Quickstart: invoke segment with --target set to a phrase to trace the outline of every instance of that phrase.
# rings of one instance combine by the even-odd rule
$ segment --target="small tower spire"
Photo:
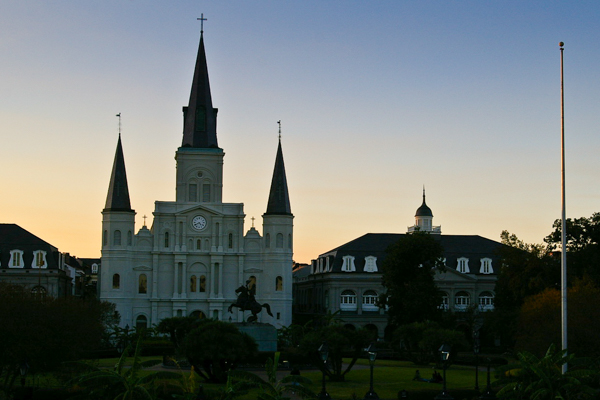
[[[119,135],[117,146],[111,175],[107,197],[104,211],[126,211],[133,212],[130,203],[124,158],[120,134]]]
[[[292,215],[291,210],[285,170],[281,142],[281,120],[278,121],[279,129],[279,140],[275,164],[270,191],[267,208],[265,215]]]
[[[217,109],[213,108],[209,80],[207,64],[203,36],[203,23],[207,18],[202,17],[197,19],[201,21],[201,34],[191,90],[188,106],[183,108],[184,118],[184,125],[182,147],[205,148],[218,148],[216,126]]]

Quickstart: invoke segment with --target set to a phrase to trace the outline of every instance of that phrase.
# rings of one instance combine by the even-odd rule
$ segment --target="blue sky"
[[[214,106],[219,108],[218,140],[225,152],[224,201],[245,203],[247,229],[265,210],[277,143],[277,120],[282,120],[282,141],[295,224],[295,261],[304,262],[365,232],[405,232],[420,204],[423,184],[437,225],[447,234],[476,234],[498,240],[501,230],[509,230],[528,242],[540,242],[560,215],[560,54],[557,42],[565,41],[565,99],[567,147],[567,216],[589,216],[600,209],[599,158],[600,52],[600,3],[593,1],[566,2],[546,1],[211,1],[8,1],[0,3],[0,130],[3,141],[0,151],[3,194],[0,204],[0,221],[17,223],[60,248],[84,258],[100,255],[101,219],[117,137],[117,112],[123,113],[123,142],[132,204],[141,228],[143,215],[151,215],[155,200],[175,199],[175,150],[181,143],[182,120],[181,107],[187,104],[200,28],[197,16],[205,14],[205,39]]]

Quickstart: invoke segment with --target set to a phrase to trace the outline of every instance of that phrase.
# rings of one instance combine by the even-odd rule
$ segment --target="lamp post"
[[[436,400],[453,400],[453,397],[449,395],[447,391],[446,374],[447,362],[449,359],[451,350],[451,346],[447,345],[448,344],[444,344],[438,349],[443,366],[443,390],[440,394],[435,397]]]
[[[27,371],[28,373],[29,366],[26,359],[25,358],[19,367],[19,371],[21,376],[21,387],[23,387],[25,386]]]
[[[473,350],[475,357],[475,385],[474,389],[479,392],[479,388],[478,381],[479,383],[478,374],[478,358],[480,351],[480,334],[479,329],[480,328],[476,327],[473,330]]]
[[[491,388],[490,373],[491,362],[488,358],[487,373],[487,385],[485,393],[480,396],[480,400],[495,400],[496,396],[494,392],[493,392]]]
[[[318,351],[320,355],[321,361],[323,362],[322,371],[322,389],[318,396],[318,400],[331,400],[331,396],[327,393],[325,380],[326,374],[325,372],[329,349],[327,344],[324,341],[319,348]]]
[[[368,392],[364,395],[364,400],[379,400],[378,396],[374,390],[373,383],[373,376],[374,364],[377,354],[377,350],[375,344],[372,342],[366,350],[368,356],[370,367],[370,388]]]

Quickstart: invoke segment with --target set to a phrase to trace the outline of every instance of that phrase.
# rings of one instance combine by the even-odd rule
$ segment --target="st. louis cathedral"
[[[149,327],[165,318],[177,316],[209,317],[232,322],[242,322],[250,317],[250,313],[233,308],[232,313],[228,312],[229,306],[237,300],[236,289],[242,287],[261,304],[269,303],[272,317],[264,310],[258,314],[258,320],[278,327],[291,325],[292,286],[293,223],[281,145],[279,141],[266,211],[263,215],[262,236],[253,226],[244,234],[244,203],[226,203],[222,201],[224,151],[218,146],[216,126],[217,109],[213,108],[202,32],[200,41],[188,106],[183,108],[184,120],[182,143],[176,152],[176,201],[156,201],[153,222],[149,230],[146,224],[135,234],[135,212],[131,207],[121,140],[119,136],[102,222],[101,299],[115,303],[121,318],[121,326]]]

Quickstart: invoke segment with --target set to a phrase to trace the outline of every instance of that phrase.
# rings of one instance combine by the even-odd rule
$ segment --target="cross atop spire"
[[[119,138],[121,135],[121,114],[119,111],[119,113],[115,115],[118,117],[118,128]]]
[[[202,13],[200,18],[198,18],[196,19],[201,21],[201,34],[203,34],[203,22],[207,20],[207,19],[203,17],[203,13]]]
[[[281,120],[279,120],[277,121],[279,128],[279,141],[281,141]]]

